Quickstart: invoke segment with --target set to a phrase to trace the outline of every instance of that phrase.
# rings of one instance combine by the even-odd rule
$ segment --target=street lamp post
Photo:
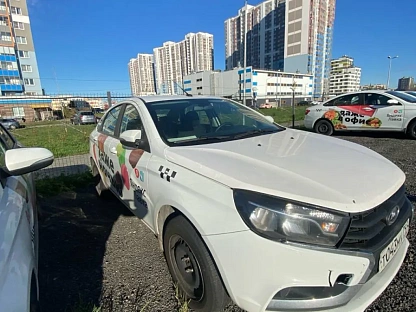
[[[296,83],[295,79],[293,76],[293,81],[291,89],[292,89],[292,128],[296,127],[295,126],[295,97]]]
[[[392,60],[397,58],[400,56],[388,56],[389,61],[389,65],[388,76],[386,89],[389,90],[390,79],[391,71],[392,64]]]

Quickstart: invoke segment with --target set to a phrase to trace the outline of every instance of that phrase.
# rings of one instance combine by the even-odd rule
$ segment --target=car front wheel
[[[179,215],[171,219],[166,226],[163,241],[165,257],[175,285],[177,285],[181,299],[189,303],[190,308],[198,312],[223,311],[230,301],[228,294],[227,294],[216,266],[207,248],[198,233],[185,217]]]
[[[319,120],[316,124],[314,128],[315,132],[321,134],[330,136],[333,134],[334,130],[332,123],[327,120]]]

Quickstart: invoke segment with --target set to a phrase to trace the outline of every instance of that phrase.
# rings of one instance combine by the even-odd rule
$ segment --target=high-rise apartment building
[[[155,48],[154,52],[156,87],[158,93],[165,94],[182,94],[183,82],[183,77],[194,72],[212,70],[214,66],[213,47],[213,34],[199,32],[197,33],[190,33],[185,36],[185,39],[179,42],[165,42],[162,47]]]
[[[138,54],[136,59],[131,59],[128,65],[130,78],[131,91],[134,96],[139,96],[154,95],[156,92],[154,73],[154,69],[153,54]]]
[[[13,95],[17,94],[36,95],[42,95],[42,90],[33,39],[31,29],[29,14],[26,0],[0,0],[0,59],[1,63],[0,76],[0,83],[1,95]]]
[[[181,46],[184,50],[183,42],[176,43],[170,41],[164,43],[162,47],[156,48],[154,49],[155,69],[156,83],[157,93],[162,94],[182,94],[180,86],[182,86],[183,74],[183,70],[182,66],[183,62],[181,52]]]
[[[128,65],[130,81],[131,91],[132,95],[135,96],[139,95],[138,72],[138,64],[137,66],[138,60],[135,58],[134,58],[129,61]]]
[[[335,15],[335,0],[267,0],[255,6],[248,5],[239,10],[238,16],[225,20],[225,36],[226,70],[244,65],[244,46],[246,46],[246,65],[259,69],[282,70],[290,72],[296,72],[312,74],[314,78],[314,97],[318,98],[322,96],[328,83],[332,47],[333,27]],[[248,43],[243,42],[246,36]]]
[[[398,90],[401,91],[406,91],[413,90],[415,86],[414,83],[414,78],[412,77],[403,77],[399,79],[398,84]]]
[[[341,58],[332,60],[331,65],[329,83],[329,95],[339,95],[345,93],[358,91],[360,90],[361,74],[361,68],[354,66],[354,62],[353,58],[346,56],[342,56]]]

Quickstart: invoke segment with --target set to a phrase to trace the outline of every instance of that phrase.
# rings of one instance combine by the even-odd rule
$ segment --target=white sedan
[[[0,125],[0,235],[0,310],[10,312],[34,312],[39,310],[38,266],[38,230],[35,187],[32,172],[48,166],[54,161],[53,155],[49,150],[42,148],[28,148],[20,147],[14,138]]]
[[[407,134],[409,138],[416,139],[416,97],[404,92],[394,91],[377,90],[373,91],[363,91],[344,94],[331,99],[322,104],[309,107],[305,113],[304,124],[307,129],[326,135],[331,135],[336,131],[380,131],[403,132]]]
[[[206,312],[222,310],[231,299],[240,307],[249,312],[304,310],[362,311],[380,295],[400,269],[409,245],[407,235],[415,212],[405,193],[405,174],[395,165],[380,155],[362,146],[312,133],[282,127],[256,111],[233,101],[214,97],[154,96],[128,99],[110,108],[90,136],[90,154],[93,173],[99,180],[97,192],[110,190],[157,235],[174,282],[193,310]]]

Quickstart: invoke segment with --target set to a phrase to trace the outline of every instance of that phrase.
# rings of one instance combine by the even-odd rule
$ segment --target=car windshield
[[[396,91],[389,91],[385,93],[387,93],[392,95],[405,101],[412,103],[416,103],[416,97],[413,96],[408,94]]]
[[[272,133],[284,130],[285,128],[269,122],[260,114],[255,112],[240,104],[224,99],[192,98],[190,99],[173,100],[148,103],[146,105],[163,140],[170,146],[178,146],[202,144],[233,140]]]
[[[94,114],[91,112],[82,112],[81,115],[88,116],[90,116]]]

